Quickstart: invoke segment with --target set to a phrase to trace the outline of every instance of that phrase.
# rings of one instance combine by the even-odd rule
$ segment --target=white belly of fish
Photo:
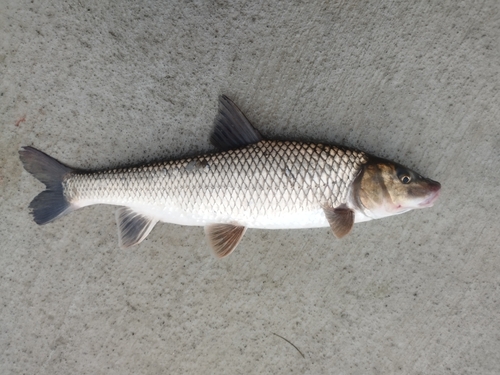
[[[156,206],[140,204],[133,204],[123,201],[106,202],[100,201],[87,200],[76,203],[77,208],[98,204],[109,204],[122,205],[130,208],[136,212],[162,222],[191,226],[204,226],[216,223],[220,223],[237,224],[248,228],[267,229],[296,229],[317,228],[330,227],[322,208],[314,210],[304,212],[268,213],[265,215],[252,215],[251,211],[245,212],[243,209],[240,213],[231,215],[223,212],[209,212],[202,210],[195,212],[189,212],[177,207],[173,204],[166,206]],[[355,214],[355,222],[363,222],[373,219],[358,211]]]
[[[134,210],[148,216],[155,217],[160,221],[165,222],[183,225],[200,226],[205,226],[210,224],[219,223],[237,224],[249,228],[272,229],[292,229],[309,228],[328,227],[329,225],[322,209],[308,212],[302,212],[282,214],[270,214],[263,216],[250,217],[249,213],[241,212],[241,214],[234,216],[227,215],[222,213],[204,214],[184,212],[167,208],[163,209],[153,209],[145,207],[133,207]]]

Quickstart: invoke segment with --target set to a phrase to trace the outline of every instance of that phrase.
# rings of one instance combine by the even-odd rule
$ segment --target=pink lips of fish
[[[429,197],[419,204],[419,207],[423,208],[432,207],[438,198],[440,194],[441,185],[439,183],[435,182],[434,183],[429,185],[429,189],[431,192],[429,196]]]

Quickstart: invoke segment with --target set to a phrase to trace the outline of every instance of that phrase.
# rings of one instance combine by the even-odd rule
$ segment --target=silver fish
[[[222,95],[211,141],[222,151],[190,158],[155,163],[134,167],[88,172],[67,167],[51,157],[32,147],[24,147],[18,152],[25,169],[46,185],[46,190],[40,193],[29,205],[35,222],[40,225],[48,223],[76,209],[95,204],[108,204],[122,206],[116,213],[120,245],[127,248],[144,240],[158,221],[187,225],[204,226],[207,237],[215,255],[220,258],[229,255],[239,243],[247,228],[275,229],[330,227],[337,238],[341,238],[350,232],[354,223],[395,215],[414,209],[432,206],[439,195],[440,184],[396,163],[345,147],[289,141],[274,141],[264,139],[229,98]]]

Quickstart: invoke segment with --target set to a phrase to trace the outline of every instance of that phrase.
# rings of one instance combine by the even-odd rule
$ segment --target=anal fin
[[[158,221],[158,220],[150,218],[134,211],[126,206],[117,210],[116,215],[116,219],[118,227],[119,241],[120,246],[124,248],[135,245],[143,241],[148,235]]]
[[[324,206],[323,209],[326,217],[334,234],[337,238],[341,238],[348,234],[352,229],[355,219],[355,215],[354,211],[350,209],[345,206],[341,206],[337,208],[335,208],[328,206]]]
[[[214,253],[217,258],[222,258],[227,256],[234,250],[241,240],[246,230],[246,227],[230,224],[212,224],[205,227],[205,232]]]

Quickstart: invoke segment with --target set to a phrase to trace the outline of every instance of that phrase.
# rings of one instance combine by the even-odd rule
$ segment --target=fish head
[[[354,193],[354,198],[357,205],[363,212],[373,219],[400,214],[415,209],[431,207],[437,199],[439,195],[441,186],[440,183],[424,177],[414,171],[399,164],[382,159],[376,158],[370,158],[361,171],[355,182]]]

